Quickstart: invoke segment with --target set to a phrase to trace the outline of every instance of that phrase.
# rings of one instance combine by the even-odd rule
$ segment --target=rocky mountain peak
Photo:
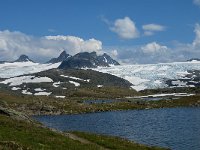
[[[67,51],[63,51],[57,58],[53,58],[46,63],[56,63],[61,62],[69,58],[70,57],[72,57],[70,55],[65,52]]]
[[[60,69],[77,68],[95,68],[99,66],[104,67],[108,67],[112,65],[118,65],[120,64],[109,56],[110,55],[104,54],[100,56],[97,56],[96,52],[90,52],[92,53],[86,52],[82,52],[73,56],[62,62],[60,66],[59,67]]]
[[[13,62],[34,62],[26,55],[21,55],[18,59]]]

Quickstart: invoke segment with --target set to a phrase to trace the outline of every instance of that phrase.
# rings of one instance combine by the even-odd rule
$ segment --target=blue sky
[[[58,35],[78,37],[86,41],[92,38],[96,40],[101,41],[102,45],[100,47],[108,52],[117,52],[116,58],[120,60],[126,59],[127,52],[129,53],[143,57],[148,57],[147,52],[148,47],[147,45],[151,43],[149,47],[153,46],[156,50],[149,50],[153,52],[160,48],[159,54],[153,54],[146,63],[160,62],[157,58],[161,54],[165,55],[166,51],[176,51],[181,56],[180,60],[195,56],[200,57],[200,54],[197,55],[197,48],[193,49],[191,55],[184,51],[188,48],[188,44],[192,44],[197,37],[197,35],[194,31],[200,21],[200,0],[1,0],[0,11],[0,39],[4,39],[4,41],[0,42],[0,54],[2,54],[1,59],[14,59],[20,51],[14,47],[11,55],[4,44],[15,39],[9,40],[14,37],[12,34],[17,31],[21,35],[32,38],[31,46],[34,47],[34,43],[38,42],[41,43],[41,41],[36,39],[46,36],[56,36]],[[130,61],[136,58],[134,57],[127,56],[127,62],[138,62],[136,61]],[[177,61],[172,56],[171,52],[169,57],[166,61]],[[49,58],[44,58],[43,54],[41,54],[41,60]],[[52,52],[52,56],[57,54],[56,52]],[[10,33],[4,33],[6,29]],[[84,48],[79,51],[87,51]],[[38,57],[35,53],[33,57]]]

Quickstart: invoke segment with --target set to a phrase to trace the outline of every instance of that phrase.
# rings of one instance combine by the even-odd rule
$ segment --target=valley
[[[200,62],[189,62],[165,64],[145,65],[136,65],[128,66],[120,65],[107,67],[103,66],[95,66],[91,67],[91,63],[85,63],[87,61],[89,62],[95,59],[101,60],[93,53],[84,53],[84,60],[84,64],[89,64],[90,67],[83,66],[81,68],[79,63],[77,68],[76,65],[77,61],[79,62],[79,58],[73,59],[64,52],[58,57],[61,58],[68,59],[73,62],[73,67],[66,68],[62,68],[58,58],[53,58],[54,63],[39,64],[29,60],[28,57],[21,59],[20,58],[15,62],[8,62],[0,64],[0,111],[3,116],[8,113],[8,116],[15,120],[19,114],[23,114],[28,117],[29,116],[55,115],[57,116],[79,114],[89,114],[107,112],[111,112],[133,110],[154,110],[176,108],[200,108],[199,81],[199,74],[198,70],[200,66]],[[91,136],[96,139],[95,135],[80,132],[70,133],[71,134],[76,134],[87,139]],[[161,146],[168,147],[165,145],[160,145],[149,143],[147,142],[141,143],[154,146]],[[8,143],[8,146],[19,146],[18,144]],[[110,137],[105,137],[101,136],[97,138],[106,138],[108,141]],[[100,59],[103,61],[109,61],[106,59]],[[23,117],[22,122],[27,117]],[[137,139],[129,139],[132,140],[137,141]],[[99,146],[93,143],[92,145]],[[180,82],[185,84],[179,84]]]

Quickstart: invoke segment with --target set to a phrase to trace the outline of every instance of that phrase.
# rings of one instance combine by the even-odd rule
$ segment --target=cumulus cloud
[[[141,50],[145,53],[150,54],[164,52],[168,49],[167,46],[164,46],[159,44],[155,42],[151,42],[153,43],[149,43],[144,46],[141,47]]]
[[[119,37],[123,39],[133,39],[139,37],[139,33],[138,29],[137,29],[135,24],[134,21],[133,21],[128,17],[124,17],[126,18],[120,19],[115,20],[114,25],[109,29],[112,31],[118,34]]]
[[[19,55],[24,54],[29,55],[31,59],[37,60],[43,62],[53,57],[57,57],[61,51],[66,50],[66,52],[72,55],[77,54],[75,53],[87,51],[89,52],[93,51],[100,52],[102,49],[102,42],[98,40],[94,39],[85,40],[78,37],[72,36],[61,36],[63,35],[54,36],[36,37],[24,34],[25,33],[15,31],[13,32],[6,30],[4,31],[0,31],[0,60],[15,60]]]
[[[144,35],[149,36],[153,35],[155,32],[163,31],[167,28],[166,27],[161,25],[155,24],[145,24],[147,25],[143,25],[142,27],[144,31]]]
[[[200,0],[193,0],[193,3],[196,5],[200,6]]]
[[[79,52],[83,52],[86,51],[90,52],[95,51],[97,52],[102,50],[102,42],[98,40],[93,39],[93,38],[88,40],[84,40],[78,37],[72,36],[68,36],[59,35],[55,36],[45,36],[45,38],[53,43],[54,42],[58,44],[62,45],[63,49],[64,49],[68,50],[71,54],[75,54]]]
[[[126,63],[131,64],[135,63],[133,64],[142,63],[140,64],[157,63],[176,62],[181,61],[183,62],[192,58],[200,58],[200,24],[197,23],[194,28],[195,37],[192,43],[181,43],[177,41],[172,42],[168,42],[168,45],[162,44],[157,42],[157,41],[144,44],[145,45],[125,46],[108,47],[108,49],[113,49],[117,50],[118,53],[117,58],[121,64]]]
[[[200,25],[197,23],[195,26],[194,33],[195,31],[196,36],[192,44],[195,48],[196,47],[200,46]]]

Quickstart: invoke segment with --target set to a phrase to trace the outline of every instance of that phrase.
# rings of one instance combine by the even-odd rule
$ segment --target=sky
[[[53,57],[57,57],[63,50],[72,55],[77,53],[86,51],[90,52],[95,51],[100,54],[106,52],[122,63],[134,64],[137,63],[156,63],[180,61],[185,61],[191,58],[200,58],[200,0],[111,0],[1,0],[0,11],[0,60],[14,60],[22,54],[25,54],[36,61],[44,62]]]

